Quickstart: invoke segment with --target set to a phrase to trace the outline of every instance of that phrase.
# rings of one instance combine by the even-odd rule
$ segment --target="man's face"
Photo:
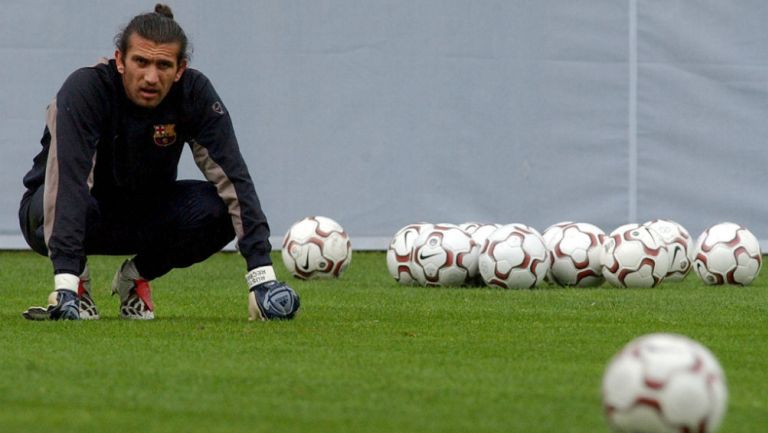
[[[169,92],[172,84],[180,79],[186,67],[186,62],[178,62],[180,43],[155,43],[134,33],[129,36],[126,53],[116,50],[115,57],[118,71],[122,76],[123,83],[127,96],[134,104],[146,108],[154,108],[158,106]]]

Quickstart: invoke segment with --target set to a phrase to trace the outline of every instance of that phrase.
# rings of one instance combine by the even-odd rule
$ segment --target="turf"
[[[231,253],[219,253],[204,263],[174,272],[153,282],[157,319],[150,322],[133,322],[117,319],[117,299],[109,296],[108,286],[121,257],[94,257],[89,261],[102,320],[93,322],[26,322],[19,313],[31,304],[42,304],[52,286],[49,260],[26,252],[1,252],[0,267],[0,432],[363,432],[607,432],[600,405],[600,380],[607,361],[624,343],[641,334],[661,331],[683,333],[705,344],[718,356],[726,372],[731,400],[721,432],[763,432],[768,415],[768,344],[768,274],[764,272],[750,287],[705,287],[692,274],[682,283],[666,283],[656,289],[565,289],[549,286],[536,290],[503,290],[483,288],[441,289],[402,287],[388,276],[384,253],[356,252],[346,275],[335,281],[288,281],[302,296],[301,316],[290,322],[248,322],[243,258]],[[288,275],[274,256],[279,275]]]

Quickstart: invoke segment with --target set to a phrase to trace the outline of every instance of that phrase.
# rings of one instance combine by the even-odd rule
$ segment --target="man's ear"
[[[125,66],[124,59],[120,50],[116,50],[115,52],[115,56],[117,69],[120,74],[124,74]]]
[[[182,60],[179,65],[179,68],[176,74],[174,81],[175,82],[179,81],[182,76],[188,65],[187,60]]]

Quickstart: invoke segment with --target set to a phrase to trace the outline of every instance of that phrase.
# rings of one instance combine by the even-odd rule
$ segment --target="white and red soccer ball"
[[[737,224],[727,222],[714,225],[705,230],[699,237],[695,245],[694,262],[693,266],[697,274],[705,284],[716,285],[725,284],[748,285],[756,278],[761,268],[762,260],[761,250],[757,239],[748,229]]]
[[[423,227],[413,245],[411,268],[414,279],[423,286],[459,286],[469,283],[477,274],[479,247],[466,232],[455,225],[449,224],[436,224]]]
[[[398,230],[391,240],[386,253],[387,268],[391,276],[397,281],[402,284],[414,284],[417,282],[414,276],[413,265],[413,247],[422,230],[430,229],[434,225],[427,223],[413,223],[405,226]]]
[[[587,223],[561,222],[551,226],[544,231],[543,236],[550,255],[551,263],[547,277],[550,281],[562,286],[585,287],[595,287],[603,283],[601,256],[605,233],[597,227]]]
[[[675,433],[684,432],[713,433],[718,429],[726,412],[728,392],[724,372],[716,358],[706,347],[687,337],[674,334],[649,334],[633,340],[612,358],[605,370],[602,382],[602,402],[605,416],[612,430],[619,433]]]
[[[539,285],[544,280],[550,265],[548,252],[542,236],[534,229],[523,224],[508,224],[499,228],[488,236],[479,257],[479,271],[484,282],[490,286],[509,289],[516,288],[533,288]]]
[[[681,225],[675,221],[662,219],[654,219],[643,224],[658,233],[662,238],[667,246],[670,263],[668,272],[665,277],[665,281],[682,281],[692,268],[693,245],[693,241],[688,231]]]
[[[471,222],[467,223],[459,224],[459,227],[467,233],[478,246],[481,251],[488,237],[492,233],[497,229],[502,226],[502,224],[490,223],[480,223]],[[478,272],[474,278],[470,283],[474,285],[483,285],[484,283],[478,271]]]
[[[603,276],[610,284],[617,287],[638,288],[655,287],[660,284],[669,271],[670,260],[666,244],[660,235],[642,224],[627,224],[613,231],[609,237],[605,240],[601,257]]]
[[[352,248],[348,235],[340,224],[329,218],[321,216],[309,216],[293,224],[284,237],[282,245],[282,258],[285,266],[294,276],[301,279],[320,278],[332,278],[341,276],[349,265],[352,257]]]
[[[501,224],[491,223],[477,223],[472,222],[468,223],[459,224],[459,228],[460,228],[470,235],[473,240],[477,243],[480,248],[482,248],[488,236],[501,226]]]

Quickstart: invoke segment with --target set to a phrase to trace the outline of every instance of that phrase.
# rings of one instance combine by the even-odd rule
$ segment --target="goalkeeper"
[[[246,280],[249,290],[249,314],[252,319],[292,318],[299,307],[299,298],[291,288],[276,279],[270,256],[269,228],[233,130],[230,116],[208,79],[198,71],[188,68],[187,38],[168,6],[157,4],[154,12],[138,15],[115,37],[115,58],[71,73],[47,109],[46,125],[41,142],[42,148],[24,179],[25,190],[19,212],[22,234],[34,251],[50,257],[54,272],[54,291],[49,295],[47,307],[32,307],[22,314],[31,320],[95,319],[100,316],[90,292],[87,254],[135,255],[119,267],[112,282],[113,294],[119,294],[121,317],[133,319],[154,319],[155,311],[149,282],[176,268],[183,268],[207,259],[237,236],[238,247],[247,264]],[[194,160],[208,181],[177,180],[177,167],[184,144],[189,144]]]

